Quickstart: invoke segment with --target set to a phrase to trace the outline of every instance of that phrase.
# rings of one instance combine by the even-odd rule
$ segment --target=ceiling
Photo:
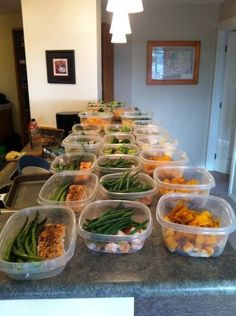
[[[182,3],[189,4],[218,4],[223,2],[226,0],[152,0],[160,3],[179,4],[184,4]],[[12,12],[21,10],[21,0],[1,0],[0,3],[0,11],[1,13],[6,12]],[[107,2],[107,0],[102,0],[104,3],[104,1]]]

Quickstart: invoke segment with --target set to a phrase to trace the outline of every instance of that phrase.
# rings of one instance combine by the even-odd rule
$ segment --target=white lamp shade
[[[113,15],[110,29],[110,33],[115,34],[113,33],[118,33],[131,34],[131,28],[128,13],[120,12],[114,12]]]
[[[126,35],[123,33],[113,33],[112,36],[111,43],[127,43]]]
[[[106,9],[109,12],[118,12],[135,13],[142,12],[143,10],[143,5],[142,0],[108,0],[107,6]]]

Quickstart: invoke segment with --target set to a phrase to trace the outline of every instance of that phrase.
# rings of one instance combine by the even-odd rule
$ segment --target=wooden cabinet
[[[28,127],[30,120],[30,110],[29,101],[28,88],[27,73],[25,53],[24,38],[23,29],[13,29],[13,41],[15,60],[16,75],[17,83],[18,98],[19,106],[20,119],[21,131],[23,139],[25,145],[28,141]]]

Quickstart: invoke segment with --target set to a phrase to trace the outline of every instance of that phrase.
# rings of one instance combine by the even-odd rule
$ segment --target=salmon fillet
[[[38,255],[44,259],[53,259],[60,256],[64,254],[64,245],[65,229],[65,225],[63,224],[47,224],[41,233],[40,233],[38,241]]]
[[[70,185],[67,196],[66,197],[66,201],[76,201],[81,200],[85,198],[86,190],[86,186],[74,184],[72,185]]]

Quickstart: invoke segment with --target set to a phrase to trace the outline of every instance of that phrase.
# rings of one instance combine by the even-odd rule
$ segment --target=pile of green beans
[[[130,175],[130,171],[122,174],[118,177],[113,177],[113,178],[102,181],[101,183],[103,186],[105,188],[110,192],[129,193],[144,192],[149,190],[153,188],[149,185],[150,184],[140,182],[140,181],[137,176],[137,173]]]
[[[71,184],[72,183],[68,183],[60,185],[56,191],[52,196],[51,194],[50,200],[57,201],[65,201],[66,199],[66,197],[68,193],[69,187]]]
[[[119,231],[126,230],[132,228],[128,234],[132,234],[136,233],[139,229],[146,229],[147,220],[141,223],[136,222],[132,218],[136,210],[131,207],[122,207],[122,204],[120,204],[115,208],[110,208],[105,211],[101,216],[91,219],[86,219],[86,221],[83,225],[83,229],[90,232],[100,234],[116,235]]]
[[[44,229],[47,218],[45,218],[40,222],[38,218],[40,213],[36,212],[35,218],[30,222],[28,216],[27,216],[25,221],[23,225],[13,241],[12,242],[6,252],[4,259],[10,262],[27,262],[40,261],[43,259],[37,255],[37,251],[38,239],[40,234]]]
[[[121,158],[116,159],[112,159],[108,160],[104,163],[99,165],[100,167],[111,168],[131,168],[134,163],[133,162],[126,159],[119,157]]]
[[[55,167],[55,169],[59,171],[66,170],[79,170],[80,168],[80,164],[82,161],[86,161],[87,162],[84,158],[83,156],[81,157],[76,160],[72,161],[68,163],[64,163],[62,164],[58,163]]]

